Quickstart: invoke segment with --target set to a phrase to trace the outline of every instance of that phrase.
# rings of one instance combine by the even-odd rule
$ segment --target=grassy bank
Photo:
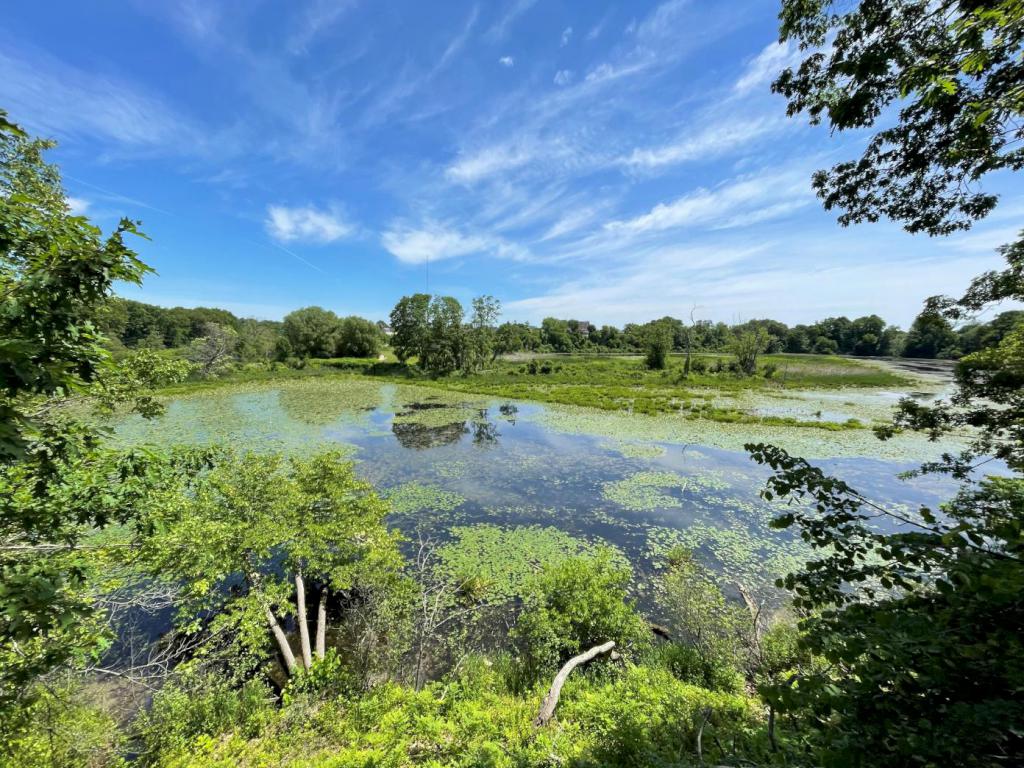
[[[694,358],[694,371],[684,376],[682,358],[673,356],[666,371],[648,371],[640,357],[555,356],[516,361],[500,359],[478,374],[431,378],[397,362],[350,358],[308,361],[302,368],[247,365],[216,379],[191,381],[163,391],[168,396],[231,384],[268,382],[329,376],[364,376],[443,390],[511,400],[524,400],[644,414],[680,414],[687,418],[729,423],[842,430],[866,426],[855,419],[836,421],[761,414],[729,405],[729,400],[745,393],[862,388],[909,389],[916,380],[874,363],[832,356],[775,355],[762,357],[756,376],[743,376],[729,370],[727,356],[699,355]]]

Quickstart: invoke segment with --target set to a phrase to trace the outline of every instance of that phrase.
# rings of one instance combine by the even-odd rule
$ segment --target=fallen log
[[[546,725],[552,717],[559,700],[561,690],[569,674],[578,666],[588,662],[600,655],[610,652],[615,646],[615,641],[608,641],[570,659],[557,673],[547,694],[543,699],[539,713],[533,724],[538,727]]]

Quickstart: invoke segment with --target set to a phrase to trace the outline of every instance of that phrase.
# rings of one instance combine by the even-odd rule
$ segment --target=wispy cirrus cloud
[[[608,222],[604,228],[610,232],[629,233],[640,233],[695,226],[736,226],[746,218],[754,223],[783,215],[813,201],[808,171],[801,169],[764,173],[732,181],[712,189],[700,188],[669,202],[659,203],[648,212],[628,219]]]
[[[766,89],[784,68],[797,66],[808,52],[800,51],[798,47],[787,41],[786,43],[771,42],[759,54],[749,61],[742,74],[734,85],[734,90],[737,94],[746,95],[758,89]]]
[[[91,206],[91,202],[85,199],[78,197],[69,196],[66,200],[71,214],[77,216],[85,215],[89,210]]]
[[[319,37],[329,30],[356,6],[358,0],[311,0],[301,13],[293,31],[289,35],[287,41],[287,49],[294,54],[299,54],[307,52],[308,47]]]
[[[339,209],[321,209],[311,206],[290,207],[281,205],[270,205],[267,209],[265,227],[268,234],[277,241],[288,243],[301,242],[316,244],[328,244],[346,237],[354,233],[354,228]]]
[[[489,28],[483,37],[490,42],[497,42],[503,39],[510,31],[515,22],[535,5],[538,0],[513,0],[506,10],[490,28]]]
[[[716,121],[711,125],[689,135],[684,135],[674,142],[650,148],[636,149],[627,156],[620,159],[621,164],[633,168],[649,170],[696,160],[707,160],[735,150],[748,148],[752,142],[775,134],[792,126],[785,116],[772,114],[758,117],[743,117],[738,115],[733,119],[720,123]]]
[[[205,131],[163,99],[122,78],[82,71],[39,51],[9,47],[6,52],[0,52],[0,100],[13,118],[39,134],[66,139],[96,139],[116,145],[121,151],[200,152],[207,146]]]
[[[395,224],[382,234],[381,241],[383,247],[405,264],[417,264],[440,261],[470,255],[488,255],[502,258],[525,259],[530,256],[524,248],[492,235],[466,233],[449,224],[428,221],[420,225]]]

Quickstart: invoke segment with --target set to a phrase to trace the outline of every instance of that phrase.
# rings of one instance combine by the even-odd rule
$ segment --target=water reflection
[[[415,422],[393,422],[391,426],[392,432],[402,447],[409,449],[422,450],[433,448],[458,442],[469,430],[464,421],[456,421],[448,424],[433,426]]]

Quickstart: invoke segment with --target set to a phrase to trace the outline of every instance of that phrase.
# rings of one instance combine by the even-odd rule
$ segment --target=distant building
[[[574,334],[584,338],[588,337],[594,327],[589,321],[570,320],[568,323],[568,330]]]
[[[393,331],[390,325],[383,321],[377,321],[377,326],[385,335],[389,337],[393,335]]]

